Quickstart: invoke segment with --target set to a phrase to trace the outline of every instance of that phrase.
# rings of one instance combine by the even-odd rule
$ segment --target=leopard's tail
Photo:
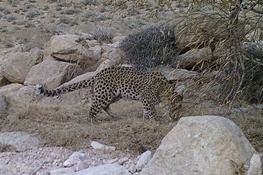
[[[67,92],[71,92],[79,89],[88,87],[93,85],[94,83],[94,79],[92,76],[92,78],[85,80],[83,80],[79,82],[62,87],[54,89],[55,90],[49,90],[45,89],[43,85],[41,84],[37,84],[35,87],[35,93],[38,94],[43,94],[45,96],[51,97],[59,95]]]

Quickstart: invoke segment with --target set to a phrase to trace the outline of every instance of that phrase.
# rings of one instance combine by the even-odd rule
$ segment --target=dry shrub
[[[99,27],[95,29],[91,32],[91,33],[93,37],[93,39],[98,40],[100,42],[104,42],[111,43],[114,36],[112,30],[109,29],[105,27]]]
[[[249,103],[263,103],[263,43],[261,44],[250,44],[246,46],[243,47],[244,51],[244,55],[245,55],[247,59],[245,59],[244,64],[246,65],[245,67],[245,71],[244,80],[242,84],[242,91],[245,98]]]
[[[176,50],[174,26],[152,26],[145,29],[143,29],[135,33],[129,35],[121,42],[120,47],[125,53],[127,58],[130,63],[138,67],[142,66],[145,67],[154,67],[158,65],[164,64],[168,64],[170,62],[175,58],[177,54]]]
[[[255,8],[263,5],[258,1],[252,2],[248,5],[240,1],[223,1],[220,3],[213,3],[213,1],[207,0],[202,0],[200,1],[193,1],[188,12],[184,14],[174,14],[181,20],[177,25],[177,36],[178,47],[181,53],[193,48],[197,48],[210,47],[213,54],[210,61],[208,63],[210,64],[204,67],[204,63],[197,62],[191,69],[194,70],[200,70],[205,73],[213,71],[217,71],[221,74],[216,77],[211,85],[219,85],[220,87],[215,96],[219,101],[232,105],[238,99],[244,99],[244,97],[253,97],[250,99],[245,98],[250,102],[257,103],[262,103],[263,90],[262,81],[263,73],[262,69],[263,61],[262,56],[263,52],[252,46],[244,50],[243,43],[247,41],[246,35],[259,28],[262,22],[262,15],[255,15],[252,17],[246,18],[246,12],[255,10]],[[172,1],[165,1],[168,8],[173,11],[171,4]],[[246,23],[253,27],[249,30],[245,30]]]

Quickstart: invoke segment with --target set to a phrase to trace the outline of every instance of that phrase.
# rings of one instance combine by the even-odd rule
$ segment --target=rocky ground
[[[1,69],[7,79],[0,76],[1,85],[0,92],[0,116],[2,116],[0,126],[0,174],[31,174],[44,175],[49,174],[56,175],[63,174],[101,165],[100,169],[112,170],[121,174],[130,173],[135,174],[141,171],[143,165],[149,158],[149,151],[154,152],[163,138],[176,124],[167,116],[165,107],[161,105],[157,106],[158,115],[162,117],[156,121],[142,119],[142,107],[139,102],[122,100],[112,105],[113,112],[117,114],[118,119],[109,119],[107,115],[103,113],[99,116],[99,122],[93,125],[86,119],[89,109],[89,92],[82,90],[50,99],[39,97],[34,94],[33,85],[40,82],[45,83],[50,90],[70,80],[72,82],[92,76],[98,71],[117,62],[121,54],[115,49],[119,41],[129,34],[141,27],[156,24],[161,24],[173,20],[174,14],[166,9],[160,7],[153,1],[135,6],[134,3],[119,1],[80,0],[76,1],[57,1],[47,0],[43,1],[27,0],[0,0],[0,16],[1,24],[0,29]],[[211,89],[211,92],[206,92],[208,85],[200,79],[200,74],[196,71],[191,71],[183,69],[171,69],[167,68],[162,70],[164,74],[172,79],[184,80],[187,87],[181,116],[213,114],[225,116],[235,122],[242,130],[257,151],[263,152],[262,136],[255,134],[261,132],[263,126],[257,121],[263,110],[261,105],[248,105],[243,108],[237,107],[229,110],[209,98],[215,89]],[[97,38],[92,38],[100,27],[104,27],[112,33],[113,43],[100,43]],[[82,72],[73,72],[79,69],[74,58],[81,60],[83,55],[93,58],[83,67],[94,66],[88,71],[96,71],[87,73],[78,77]],[[181,55],[182,58],[195,58],[199,59],[211,54],[208,48],[204,48]],[[188,7],[183,3],[177,3],[173,5],[177,12],[183,11]],[[76,42],[80,37],[87,41],[88,49]],[[18,57],[24,58],[20,63],[16,58]],[[97,170],[90,169],[95,175]],[[214,74],[206,74],[207,78]],[[57,59],[50,59],[51,55]],[[199,101],[200,97],[205,100]],[[4,114],[7,109],[8,115]]]

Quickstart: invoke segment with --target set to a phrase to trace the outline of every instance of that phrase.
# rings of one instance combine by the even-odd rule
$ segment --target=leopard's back
[[[94,85],[94,92],[107,91],[113,91],[115,94],[125,98],[140,100],[145,97],[149,95],[153,96],[157,96],[158,91],[161,85],[166,82],[166,78],[162,74],[158,72],[149,72],[140,70],[135,68],[127,67],[112,67],[102,71],[96,75]]]

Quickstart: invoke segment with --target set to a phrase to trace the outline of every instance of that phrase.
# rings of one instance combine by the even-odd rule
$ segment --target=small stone
[[[104,145],[98,142],[94,141],[92,141],[91,144],[92,148],[95,149],[103,149]]]
[[[91,145],[93,149],[103,150],[108,151],[112,151],[116,150],[116,147],[110,146],[105,145],[95,141],[92,141]]]
[[[74,165],[75,172],[76,171],[80,171],[89,167],[90,166],[86,163],[82,161],[78,161],[80,162],[76,162],[78,163]]]
[[[88,51],[90,51],[92,54],[92,59],[97,60],[99,60],[101,57],[101,53],[102,51],[100,46],[96,45],[96,46],[89,48]]]
[[[152,156],[152,155],[151,151],[147,150],[149,151],[144,152],[139,158],[135,166],[136,170],[137,171],[141,171],[151,158]]]
[[[250,166],[248,170],[247,175],[261,175],[262,173],[262,164],[260,156],[260,154],[256,154],[257,153],[253,154],[253,155],[250,161]]]
[[[87,159],[87,155],[85,153],[79,152],[74,152],[63,164],[64,167],[68,167],[73,166],[73,165],[78,163],[79,162],[85,160],[83,159]]]

